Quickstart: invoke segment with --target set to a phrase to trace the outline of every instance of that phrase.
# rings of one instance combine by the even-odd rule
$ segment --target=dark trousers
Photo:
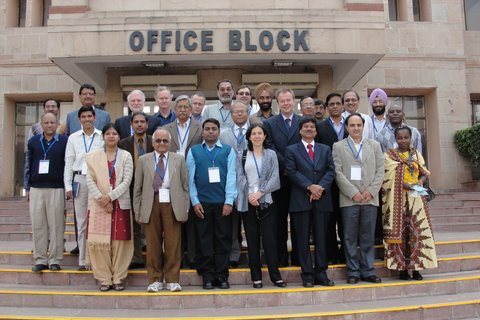
[[[277,243],[278,257],[280,266],[288,266],[288,249],[287,245],[288,237],[288,220],[290,200],[291,186],[290,182],[287,176],[281,174],[280,176],[281,188],[273,193],[274,202],[277,204]],[[297,264],[298,260],[296,246],[296,238],[294,224],[294,222],[291,218],[290,223],[290,233],[292,246],[291,259],[293,264]]]
[[[312,282],[316,280],[324,280],[326,277],[326,271],[328,268],[327,249],[327,233],[331,212],[322,212],[313,206],[311,210],[307,211],[293,212],[291,214],[292,219],[295,221],[294,226],[295,226],[297,241],[298,257],[302,272],[301,275],[303,282]],[[309,232],[312,227],[315,250],[315,268],[313,265],[310,251],[309,238]]]
[[[265,258],[268,268],[270,278],[273,283],[282,279],[278,267],[277,242],[276,231],[277,224],[276,209],[276,205],[272,204],[268,209],[269,211],[265,218],[258,220],[255,207],[249,205],[249,211],[241,213],[246,235],[248,251],[248,258],[252,281],[257,281],[262,280],[262,276],[260,254],[260,240],[263,247]]]
[[[212,204],[202,203],[204,211],[204,219],[200,219],[195,215],[194,220],[195,228],[196,250],[196,263],[197,273],[203,277],[204,282],[212,282],[219,279],[227,281],[229,273],[228,269],[229,265],[229,260],[232,244],[232,227],[231,216],[222,216],[223,204]]]
[[[189,218],[186,222],[182,224],[182,246],[184,253],[182,257],[183,261],[183,267],[190,266],[191,269],[195,264],[196,253],[195,238],[195,228],[194,217],[196,216],[193,209],[193,206],[190,206],[189,212],[188,214]]]
[[[382,208],[382,204],[380,201],[380,205],[377,208],[376,226],[375,231],[375,242],[379,244],[382,244],[383,240],[383,227]],[[382,200],[382,190],[380,190],[379,193],[379,198],[381,202]]]
[[[335,182],[331,185],[331,191],[333,208],[333,212],[330,218],[327,233],[327,250],[328,260],[334,262],[345,262],[345,256],[343,247],[344,245],[343,226],[340,207],[339,204],[339,189]],[[340,249],[338,243],[338,238],[340,238],[341,244]]]

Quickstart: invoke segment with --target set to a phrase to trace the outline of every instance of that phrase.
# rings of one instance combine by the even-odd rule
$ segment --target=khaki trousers
[[[94,277],[96,279],[103,285],[121,284],[128,274],[128,270],[133,254],[133,240],[111,240],[110,248],[107,250],[94,249],[93,246],[89,245],[89,256],[92,266]]]
[[[74,213],[75,215],[75,220],[77,224],[78,237],[79,259],[79,266],[85,266],[86,250],[86,231],[87,221],[88,199],[88,191],[86,181],[86,175],[74,175],[74,181],[79,183],[79,190],[78,195],[73,201],[75,209]]]
[[[145,226],[145,233],[147,244],[147,273],[149,284],[157,281],[162,283],[165,278],[165,283],[178,283],[181,263],[181,224],[175,218],[172,207],[170,203],[159,203],[158,193],[155,193],[150,220]]]
[[[32,188],[30,190],[30,196],[29,207],[33,233],[33,244],[34,246],[33,253],[35,264],[59,264],[63,257],[64,241],[65,219],[64,213],[65,207],[65,194],[63,188]]]

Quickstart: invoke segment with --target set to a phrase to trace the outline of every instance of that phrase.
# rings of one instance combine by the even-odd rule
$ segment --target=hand
[[[324,189],[322,186],[315,184],[313,184],[309,186],[309,190],[315,199],[313,200],[318,200],[322,195],[324,191]]]
[[[106,208],[109,203],[110,205],[111,201],[111,200],[109,196],[107,195],[102,196],[100,199],[97,200],[102,207]]]
[[[258,206],[259,204],[259,199],[264,195],[261,192],[257,191],[257,192],[249,194],[248,199],[249,203],[253,206]]]
[[[233,208],[232,205],[226,204],[223,205],[222,216],[229,216],[231,213]]]
[[[372,194],[368,191],[364,191],[363,195],[362,193],[363,201],[365,203],[366,203],[370,202],[373,198]]]
[[[423,179],[419,179],[417,184],[422,187],[424,186],[424,180]]]
[[[73,198],[73,192],[71,191],[67,191],[66,194],[66,200],[69,200]]]
[[[412,185],[407,183],[403,183],[403,189],[408,190],[413,190]]]
[[[27,191],[26,192],[26,196],[25,194],[26,198],[26,202],[29,202],[30,198],[29,193],[31,192]]]
[[[194,211],[197,217],[201,219],[204,219],[204,211],[203,207],[200,203],[194,206]]]
[[[363,199],[363,197],[361,193],[359,192],[357,192],[352,198],[352,200],[356,203],[361,203]]]

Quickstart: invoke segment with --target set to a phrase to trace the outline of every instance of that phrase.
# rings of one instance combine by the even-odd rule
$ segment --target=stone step
[[[438,223],[432,224],[432,226],[434,234],[438,232],[467,232],[480,230],[480,221],[473,223],[464,222],[450,223]]]
[[[448,224],[469,223],[476,224],[480,223],[480,213],[478,214],[455,214],[449,215],[451,214],[439,215],[431,215],[431,221],[434,229],[436,229],[435,227],[440,224]]]
[[[438,207],[449,207],[447,208],[456,207],[476,207],[480,206],[480,199],[478,200],[460,200],[456,199],[436,200],[429,202],[429,207],[433,208]]]
[[[0,241],[32,241],[32,235],[31,231],[0,231]],[[72,231],[66,231],[65,234],[65,239],[68,241],[74,241],[75,239],[75,233]]]
[[[31,265],[0,265],[0,283],[7,284],[65,285],[66,286],[86,284],[96,284],[91,271],[76,271],[72,266],[63,266],[63,270],[54,272],[49,270],[39,273],[31,272]],[[422,271],[425,275],[476,270],[480,270],[480,254],[455,254],[442,256],[438,260],[438,268]],[[238,268],[234,269],[230,269],[230,282],[234,285],[244,285],[250,283],[250,273],[248,268]],[[189,269],[182,269],[180,273],[180,283],[183,285],[201,285],[202,281],[200,276],[198,276],[195,270]],[[146,270],[130,270],[126,279],[126,283],[130,285],[147,285]],[[300,267],[287,267],[280,269],[284,280],[288,283],[301,283]],[[343,264],[329,265],[328,274],[333,281],[343,281],[346,277],[346,266]],[[382,260],[375,261],[376,274],[381,277],[397,277],[397,272],[386,269]],[[263,268],[263,277],[266,282],[269,278],[267,269]]]
[[[435,198],[432,202],[447,200],[454,200],[452,199],[459,200],[480,200],[480,192],[459,192],[455,193],[437,193]]]
[[[466,214],[479,215],[480,213],[480,205],[475,207],[430,207],[430,213],[432,217],[439,215],[446,215],[444,214],[453,215],[462,215]]]

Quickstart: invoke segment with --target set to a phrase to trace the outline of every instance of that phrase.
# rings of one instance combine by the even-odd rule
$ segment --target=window
[[[473,100],[471,101],[472,109],[472,125],[480,124],[480,100]]]
[[[420,4],[420,0],[412,0],[413,10],[413,15],[414,21],[422,21],[421,8]]]
[[[480,30],[480,1],[476,0],[465,0],[464,3],[465,12],[466,30]]]
[[[388,0],[389,19],[391,21],[398,21],[397,3],[397,1],[395,0]]]
[[[27,1],[25,0],[19,0],[18,20],[18,27],[25,27],[26,23],[26,7]]]
[[[42,26],[46,26],[48,25],[49,13],[49,9],[51,5],[51,0],[44,0],[43,3],[43,13]]]

